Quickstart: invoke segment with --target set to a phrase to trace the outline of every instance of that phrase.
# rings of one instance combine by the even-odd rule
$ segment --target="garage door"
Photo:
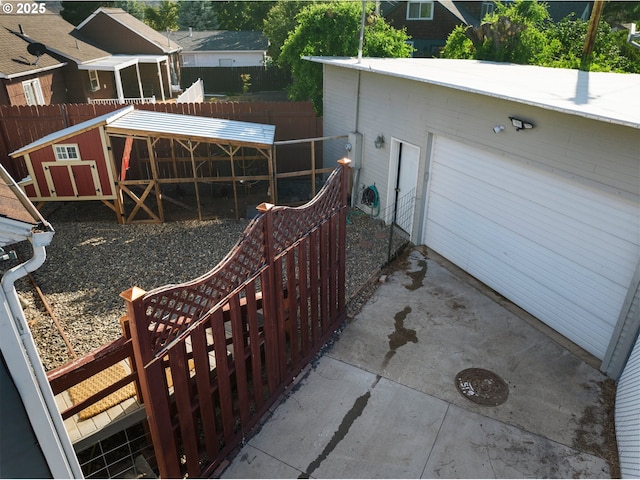
[[[424,243],[597,357],[602,359],[609,343],[637,263],[640,225],[637,203],[531,166],[444,138],[436,138],[432,160]]]

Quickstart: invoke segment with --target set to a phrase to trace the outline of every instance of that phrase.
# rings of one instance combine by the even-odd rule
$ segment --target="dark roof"
[[[27,52],[27,47],[29,42],[5,27],[0,27],[0,45],[2,45],[3,53],[0,57],[0,78],[13,78],[37,73],[43,71],[61,67],[66,64],[46,53],[37,59],[37,65],[32,65],[36,61],[36,57]]]
[[[0,247],[7,246],[28,238],[36,227],[53,231],[52,227],[46,222],[39,212],[31,202],[2,165],[0,165]]]
[[[217,30],[213,31],[181,31],[175,32],[174,37],[183,49],[183,52],[206,51],[266,51],[268,47],[268,39],[259,31],[238,31]]]
[[[110,54],[94,45],[74,29],[73,25],[65,21],[61,16],[49,12],[44,14],[16,15],[12,14],[6,15],[0,15],[0,28],[4,39],[7,33],[12,34],[23,41],[22,47],[15,43],[15,39],[10,39],[12,47],[17,49],[16,55],[24,55],[26,48],[25,42],[31,43],[35,42],[45,44],[49,53],[53,53],[79,64],[110,56]],[[3,45],[2,65],[8,68],[6,56],[6,50],[4,42]],[[52,66],[52,61],[42,58],[43,65],[47,62]]]
[[[165,53],[173,53],[180,50],[180,45],[171,40],[168,40],[165,34],[155,30],[140,20],[120,8],[114,8],[100,7],[76,27],[80,31],[86,28],[91,28],[90,25],[93,20],[100,15],[104,15],[111,18],[141,37],[160,48]]]

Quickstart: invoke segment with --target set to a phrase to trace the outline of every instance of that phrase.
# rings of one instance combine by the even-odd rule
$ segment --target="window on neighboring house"
[[[77,144],[68,144],[66,145],[54,145],[53,147],[56,159],[57,160],[79,160],[80,157]]]
[[[182,62],[182,66],[186,66],[191,67],[196,66],[196,62],[195,55],[193,54],[182,54],[181,56]]]
[[[409,1],[407,7],[407,20],[433,20],[433,1]]]
[[[22,82],[24,92],[27,105],[43,105],[45,104],[43,95],[39,79],[34,79]]]
[[[90,85],[90,90],[93,92],[100,90],[100,84],[98,74],[99,73],[95,70],[89,70],[88,73],[89,73]]]
[[[483,1],[482,3],[480,17],[481,21],[488,14],[492,13],[495,9],[495,3],[492,1]]]

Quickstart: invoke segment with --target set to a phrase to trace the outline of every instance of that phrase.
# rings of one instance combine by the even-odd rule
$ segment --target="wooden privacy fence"
[[[57,104],[44,106],[0,106],[0,160],[12,177],[18,181],[27,176],[28,172],[22,159],[11,159],[8,154],[51,133],[113,111],[122,108],[124,105],[71,104]],[[322,135],[322,123],[313,110],[311,102],[204,102],[202,103],[160,103],[135,105],[136,109],[210,117],[249,122],[271,124],[276,126],[276,140],[285,140],[318,137]],[[300,161],[294,150],[289,156],[284,149],[279,152],[280,161],[285,169],[289,163],[293,167]]]
[[[294,208],[262,204],[259,209],[262,213],[246,229],[241,239],[221,263],[208,273],[190,282],[162,287],[149,292],[133,287],[121,294],[126,303],[137,373],[161,478],[209,477],[229,453],[243,441],[291,381],[313,357],[346,317],[344,288],[347,196],[349,179],[349,160],[342,160],[318,195],[305,206]]]

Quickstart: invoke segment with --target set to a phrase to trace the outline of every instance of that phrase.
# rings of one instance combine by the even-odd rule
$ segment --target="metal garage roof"
[[[640,128],[640,75],[627,73],[589,72],[577,70],[472,60],[405,58],[363,58],[361,62],[354,58],[322,57],[304,57],[308,60],[333,66],[354,69],[417,81],[494,97],[617,124]]]

